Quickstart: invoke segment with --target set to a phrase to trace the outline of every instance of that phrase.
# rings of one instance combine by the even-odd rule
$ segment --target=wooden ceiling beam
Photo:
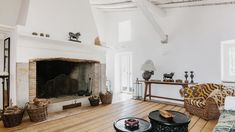
[[[106,0],[100,1],[98,3],[98,0],[90,0],[90,4],[95,5],[110,5],[121,4],[130,3],[133,1],[131,0],[113,0],[115,1],[108,0],[104,1]]]
[[[120,8],[118,9],[125,8],[131,8],[135,7],[136,9],[137,5],[136,7],[136,3],[130,2],[126,3],[121,3],[117,4],[105,5],[93,5],[91,6],[99,9],[115,9]]]
[[[136,7],[131,7],[127,8],[112,8],[108,9],[104,8],[97,8],[100,10],[104,12],[121,12],[130,11],[134,11],[138,8]]]
[[[97,4],[96,2],[96,4],[94,3],[93,2],[92,7],[94,7],[98,9],[120,9],[133,8],[137,8],[136,3],[136,1],[134,0],[128,0],[124,1],[121,1],[117,2],[117,0],[114,4],[113,2],[111,3],[106,3],[100,4],[102,3]],[[147,7],[148,5],[149,10],[155,14],[153,15],[157,15],[162,17],[166,16],[166,14],[165,10],[160,8],[159,6],[155,5],[151,2],[148,0],[144,0],[146,1],[145,3]]]
[[[160,3],[155,0],[154,1],[152,0],[152,4],[153,3],[158,6],[164,8],[162,9],[173,8],[177,8],[190,7],[205,6],[211,6],[220,5],[235,4],[235,0],[192,0],[180,1],[176,1],[170,2]]]
[[[195,2],[204,1],[202,0],[177,0],[173,1],[175,0],[171,1],[160,2],[157,0],[149,0],[156,5],[164,5],[171,4],[175,4],[188,3]]]
[[[166,15],[166,11],[157,5],[154,5],[151,1],[147,0],[145,0],[146,5],[147,7],[152,13],[162,17],[165,17]]]
[[[155,30],[159,35],[161,39],[161,43],[165,44],[168,43],[168,35],[166,35],[158,23],[153,14],[154,13],[150,11],[148,7],[148,3],[145,3],[149,1],[144,0],[135,0],[139,9],[141,10],[144,15],[149,21],[151,23]]]

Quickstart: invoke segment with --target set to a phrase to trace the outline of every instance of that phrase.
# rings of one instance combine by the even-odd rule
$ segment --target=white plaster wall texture
[[[80,40],[84,43],[87,44],[94,44],[94,40],[97,35],[96,25],[95,24],[92,13],[90,5],[88,0],[69,0],[71,1],[63,0],[59,0],[61,1],[55,0],[39,0],[41,1],[35,0],[31,0],[29,4],[28,16],[27,17],[26,26],[21,29],[22,31],[30,34],[33,32],[46,33],[50,34],[51,38],[53,38],[61,40],[68,40],[68,33],[71,32],[80,32],[81,34]]]
[[[162,79],[162,73],[176,72],[175,73],[174,79],[184,79],[184,71],[188,71],[192,70],[195,71],[195,81],[201,83],[208,82],[221,83],[220,62],[220,47],[221,41],[234,39],[235,29],[232,27],[235,21],[235,10],[235,5],[228,5],[224,6],[202,7],[191,8],[171,9],[167,10],[167,16],[162,18],[158,18],[158,22],[169,37],[169,43],[163,46],[160,42],[159,36],[140,11],[120,12],[115,12],[105,13],[109,19],[103,24],[107,25],[105,31],[106,29],[109,33],[106,38],[107,44],[114,45],[121,47],[116,52],[122,52],[129,51],[133,52],[133,81],[136,77],[141,78],[142,71],[139,69],[146,59],[153,59],[157,69],[152,79]],[[132,40],[128,42],[122,43],[118,43],[118,23],[130,19],[132,23]],[[180,98],[178,91],[180,87],[176,88],[165,86],[154,86],[153,90],[153,94]],[[109,70],[115,70],[113,71],[107,71],[108,74],[113,72],[118,69],[106,67]],[[113,61],[107,61],[107,66],[112,65]],[[114,55],[110,55],[110,59],[114,59]],[[111,80],[115,77],[109,77]]]
[[[107,44],[106,42],[107,38],[106,40],[107,33],[108,34],[110,33],[106,32],[105,27],[108,26],[103,23],[106,23],[107,19],[108,19],[104,13],[102,13],[104,12],[98,9],[93,7],[92,10],[92,11],[94,18],[97,29],[98,35],[100,40],[102,44],[102,45],[106,45]]]
[[[16,25],[19,12],[21,5],[22,0],[0,0],[0,24],[3,25],[15,26]]]
[[[0,72],[4,71],[3,70],[3,52],[4,54],[3,50],[4,51],[3,49],[4,47],[4,43],[3,39],[0,38]],[[1,34],[0,33],[0,35],[1,35]]]
[[[29,62],[30,59],[41,58],[54,58],[61,57],[68,58],[83,59],[100,61],[102,63],[106,62],[105,61],[105,50],[97,47],[87,46],[85,45],[87,44],[80,44],[68,42],[58,41],[52,41],[37,39],[29,37],[19,36],[17,44],[17,62]]]

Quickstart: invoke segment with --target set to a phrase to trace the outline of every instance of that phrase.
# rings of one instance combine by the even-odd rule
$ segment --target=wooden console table
[[[185,100],[172,98],[160,96],[155,96],[151,94],[151,85],[154,84],[170,85],[179,85],[183,87],[184,89],[184,87],[188,87],[188,85],[194,85],[198,83],[186,83],[170,82],[165,82],[158,80],[152,80],[146,81],[142,80],[139,82],[144,82],[145,84],[144,99],[144,101],[146,101],[146,97],[149,97],[149,100],[151,100],[151,97],[166,99],[171,100],[179,101],[183,101]],[[147,94],[147,92],[149,89],[149,94]]]

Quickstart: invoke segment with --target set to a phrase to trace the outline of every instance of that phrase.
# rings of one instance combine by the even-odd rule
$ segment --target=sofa
[[[226,88],[224,85],[209,83],[205,83],[207,84],[201,84],[189,87],[182,88],[180,91],[181,94],[184,98],[184,104],[186,111],[190,113],[206,120],[218,119],[220,115],[219,107],[223,106],[224,104],[224,100],[226,96],[231,96],[234,94],[234,90],[230,88]]]

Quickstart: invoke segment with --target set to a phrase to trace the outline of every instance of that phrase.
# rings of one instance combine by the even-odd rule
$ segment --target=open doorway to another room
[[[115,58],[116,66],[115,70],[115,74],[116,90],[116,98],[114,98],[118,101],[123,101],[132,98],[133,89],[132,74],[132,53],[130,52],[126,52],[122,53],[118,53]]]

